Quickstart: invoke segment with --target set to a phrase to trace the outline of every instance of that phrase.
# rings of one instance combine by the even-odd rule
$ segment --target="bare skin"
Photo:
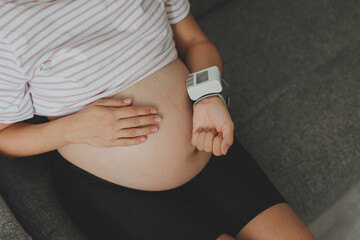
[[[222,234],[221,236],[216,239],[217,240],[234,240],[236,239],[227,234]]]
[[[287,203],[281,203],[273,206],[265,210],[249,222],[236,236],[236,240],[290,240],[315,240],[315,238],[311,232],[307,227],[291,208]]]
[[[270,207],[262,212],[251,221],[236,235],[236,239],[253,240],[270,240],[274,239],[279,240],[285,239],[290,240],[311,240],[315,239],[311,232],[302,221],[294,212],[289,205],[285,203],[281,203],[274,206]],[[216,48],[209,43],[207,38],[200,28],[190,13],[188,16],[177,24],[172,25],[175,41],[181,55],[186,59],[186,63],[193,72],[206,66],[218,65],[222,70],[220,57],[216,50]],[[218,239],[222,240],[235,239],[226,234],[222,234]]]
[[[142,190],[166,190],[182,185],[197,175],[205,167],[211,156],[211,152],[199,151],[191,144],[192,130],[192,117],[193,111],[191,102],[186,90],[186,81],[189,71],[179,58],[133,85],[109,98],[131,98],[134,105],[155,107],[162,121],[157,124],[158,132],[146,136],[147,140],[143,143],[131,146],[97,147],[86,144],[70,144],[58,149],[59,153],[66,159],[81,168],[101,178],[119,185]],[[50,121],[58,117],[48,117]]]
[[[132,187],[149,189],[170,188],[182,184],[196,175],[206,164],[211,155],[210,153],[203,151],[196,151],[194,146],[190,145],[192,124],[191,119],[192,106],[185,91],[185,84],[179,84],[179,81],[184,81],[187,71],[179,60],[177,60],[124,91],[114,96],[120,98],[131,97],[134,104],[146,106],[151,106],[157,108],[159,114],[163,119],[159,126],[159,132],[152,135],[148,135],[146,140],[150,148],[142,147],[142,144],[132,146],[132,148],[137,149],[133,154],[137,152],[140,160],[143,159],[144,154],[151,156],[153,150],[160,146],[158,141],[162,138],[162,145],[171,142],[174,137],[174,126],[179,126],[180,122],[173,124],[170,119],[174,120],[180,116],[185,117],[186,121],[181,123],[185,126],[186,131],[180,131],[175,134],[183,140],[177,141],[176,147],[187,153],[187,157],[179,158],[174,160],[189,163],[188,167],[193,168],[189,175],[189,168],[185,171],[186,167],[176,175],[178,179],[169,179],[166,184],[162,185],[160,180],[157,186],[146,185],[150,176],[143,173],[139,175],[131,171],[132,167],[141,167],[141,164],[137,165],[132,165],[137,161],[128,161],[128,166],[125,159],[132,159],[136,155],[128,156],[125,155],[129,152],[121,149],[131,148],[131,146],[114,148],[111,152],[109,148],[97,148],[80,144],[74,144],[64,148],[59,151],[64,157],[71,160],[79,166],[109,181]],[[261,240],[302,239],[311,240],[316,239],[298,216],[296,215],[288,204],[282,203],[268,208],[253,219],[236,235],[236,240],[244,239],[249,240],[257,239]],[[107,161],[103,161],[103,164],[109,165],[108,169],[114,169],[114,173],[110,171],[106,172],[98,170],[105,165],[97,165],[98,158],[91,159],[90,156],[97,156],[108,157]],[[234,238],[225,233],[216,239],[221,240],[234,240]],[[164,162],[174,153],[170,149],[166,156],[166,148],[163,148]],[[130,167],[124,171],[125,177],[121,178],[115,178],[119,175],[119,169],[126,167]],[[162,92],[157,87],[162,80],[166,84]],[[187,97],[176,97],[174,101],[169,101],[173,95],[179,93]],[[115,163],[123,159],[121,167]],[[60,117],[47,117],[51,120],[56,119]],[[166,126],[162,125],[168,121],[169,125]],[[162,135],[156,136],[162,130]],[[179,166],[175,164],[174,170]],[[175,106],[178,111],[173,111]],[[126,181],[127,176],[131,181]],[[152,91],[158,91],[155,95]],[[162,169],[166,172],[169,169]],[[148,178],[141,178],[142,175]],[[181,69],[175,71],[174,68]],[[171,73],[174,77],[169,77]],[[155,177],[153,182],[157,182]],[[184,86],[183,90],[180,86]]]
[[[219,237],[215,240],[285,240],[315,240],[315,238],[307,227],[291,208],[287,203],[279,203],[265,210],[258,215],[249,222],[236,236],[236,238],[234,238],[229,235],[224,233]]]

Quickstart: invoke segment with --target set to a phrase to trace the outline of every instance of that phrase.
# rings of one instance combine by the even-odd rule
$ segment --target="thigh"
[[[161,191],[144,191],[120,186],[103,180],[80,169],[64,160],[59,158],[53,162],[52,175],[56,190],[66,209],[71,217],[89,239],[106,239],[149,240],[153,239],[160,240],[179,239],[214,240],[225,232],[218,225],[211,220],[176,189]]]
[[[315,240],[315,238],[311,232],[307,227],[287,203],[281,203],[273,206],[269,208],[262,212],[248,223],[238,234],[235,239],[241,239],[252,240],[256,239],[269,240],[285,240],[289,239],[294,240]]]
[[[194,178],[180,187],[196,205],[204,211],[215,221],[222,223],[222,227],[226,233],[234,237],[250,220],[266,209],[278,203],[286,202],[284,199],[259,166],[235,137],[233,145],[229,149],[227,155],[217,156],[212,155],[209,162],[201,172]]]

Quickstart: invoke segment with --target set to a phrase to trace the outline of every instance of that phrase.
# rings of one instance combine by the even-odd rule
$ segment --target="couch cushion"
[[[231,110],[236,113],[236,122],[241,123],[245,122],[252,116],[265,107],[267,103],[287,91],[298,76],[303,75],[320,65],[337,56],[339,52],[353,43],[360,40],[360,20],[359,14],[360,7],[355,1],[321,0],[290,1],[286,0],[269,1],[253,0],[243,0],[239,1],[231,1],[197,20],[202,29],[218,49],[223,61],[223,76],[231,85],[231,90],[234,90],[232,100],[237,103],[231,104]]]
[[[54,191],[48,169],[48,165],[51,160],[50,152],[29,157],[11,159],[0,156],[0,191],[12,211],[25,230],[35,239],[42,240],[68,240],[82,240],[86,239],[79,231],[67,215],[57,197]]]
[[[288,1],[284,0],[268,1],[243,0],[230,2],[198,20],[199,25],[218,48],[223,60],[224,78],[228,80],[232,91],[232,103],[229,109],[236,126],[235,133],[243,144],[259,163],[305,222],[309,223],[340,196],[359,176],[359,132],[360,88],[358,76],[358,62],[359,50],[357,46],[360,40],[359,15],[360,6],[353,1],[322,0],[316,1]]]
[[[240,1],[230,1],[226,4],[207,11],[208,15],[201,15],[201,7],[197,8],[199,12],[198,22],[201,27],[218,48],[223,60],[224,73],[233,90],[232,101],[229,109],[236,125],[235,134],[259,163],[302,218],[307,222],[313,219],[335,199],[343,193],[354,179],[359,177],[358,161],[359,157],[359,103],[357,59],[360,52],[357,44],[360,40],[359,15],[359,6],[355,1],[318,0],[294,1],[281,0],[275,1],[244,0]],[[0,190],[13,212],[28,233],[37,239],[82,239],[63,211],[52,189],[47,169],[48,160],[41,155],[32,157],[9,160],[0,159]],[[190,0],[193,6],[199,6],[207,1]]]
[[[216,10],[219,7],[231,1],[235,1],[233,0],[189,0],[190,4],[190,8],[191,14],[195,17],[193,18],[198,18],[208,13],[208,12]]]
[[[284,195],[294,209],[303,219],[306,223],[310,223],[333,203],[360,178],[360,171],[360,71],[359,67],[360,43],[354,43],[355,45],[343,50],[336,58],[332,59],[305,75],[295,78],[296,82],[289,90],[270,102],[256,114],[237,128],[236,133],[245,147],[265,170],[274,183]]]
[[[14,216],[4,200],[0,194],[0,239],[4,239],[4,240],[8,239],[27,240],[31,240],[32,238],[27,234]]]

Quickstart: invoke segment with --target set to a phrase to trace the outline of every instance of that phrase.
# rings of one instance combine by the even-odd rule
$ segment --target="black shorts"
[[[233,145],[229,149],[227,155],[217,156],[213,155],[208,163],[199,174],[186,183],[174,189],[159,191],[144,191],[114,184],[97,177],[68,162],[57,151],[53,151],[52,168],[53,183],[58,195],[69,215],[89,239],[159,240],[214,240],[225,233],[234,237],[248,222],[264,210],[278,203],[286,202],[258,165],[235,137]]]

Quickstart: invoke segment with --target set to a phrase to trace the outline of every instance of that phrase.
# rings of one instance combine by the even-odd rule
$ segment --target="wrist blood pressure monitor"
[[[193,106],[202,99],[212,96],[219,96],[227,108],[230,102],[229,87],[227,83],[222,79],[218,66],[213,66],[208,68],[207,68],[200,71],[189,74],[187,81],[187,89],[189,96],[194,103]]]

